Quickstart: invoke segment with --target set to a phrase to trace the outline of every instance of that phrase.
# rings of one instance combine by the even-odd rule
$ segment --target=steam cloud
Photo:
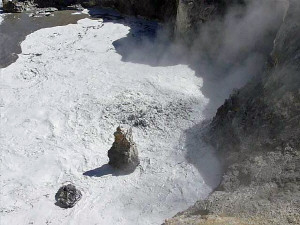
[[[270,53],[273,46],[273,41],[282,21],[286,1],[266,0],[253,0],[247,2],[246,7],[240,6],[234,6],[229,8],[224,18],[203,24],[201,26],[191,49],[193,54],[190,60],[193,64],[201,63],[203,73],[209,72],[218,77],[225,77],[230,76],[240,82],[240,86],[252,76],[260,72],[266,60],[266,56]]]
[[[220,91],[219,95],[228,96],[234,88],[239,88],[253,77],[261,73],[267,59],[272,49],[274,40],[277,32],[282,22],[285,10],[288,4],[286,0],[248,0],[245,5],[234,5],[228,9],[224,16],[209,22],[198,24],[196,30],[190,39],[189,48],[179,40],[170,41],[169,30],[167,26],[157,30],[155,37],[150,37],[131,27],[131,32],[126,38],[113,42],[117,52],[121,54],[124,61],[128,61],[146,64],[153,66],[165,66],[177,64],[187,64],[194,70],[196,75],[204,78],[204,89],[202,90],[209,99],[214,102],[210,109],[215,112],[216,108],[222,104],[215,95],[217,86],[212,87],[212,80],[216,80],[223,85],[228,87]]]

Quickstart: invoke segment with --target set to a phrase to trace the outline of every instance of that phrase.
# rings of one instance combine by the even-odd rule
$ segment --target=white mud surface
[[[187,65],[180,65],[161,67],[152,67],[148,65],[123,62],[111,43],[126,36],[130,27],[120,24],[84,19],[77,24],[43,29],[28,35],[22,45],[22,52],[16,62],[8,67],[0,70],[1,76],[0,87],[1,93],[0,104],[1,116],[0,120],[1,178],[0,224],[43,224],[60,225],[64,224],[77,225],[138,224],[147,225],[160,224],[167,218],[188,207],[200,198],[206,197],[212,189],[204,181],[198,170],[186,161],[185,135],[184,131],[203,120],[203,112],[209,101],[200,91],[203,82]],[[119,123],[137,124],[133,129],[133,136],[139,150],[141,165],[130,175],[117,176],[107,165],[107,152],[113,141],[113,134]],[[55,193],[65,181],[71,181],[82,191],[83,197],[73,209],[63,209],[55,205]],[[219,165],[210,148],[201,146],[205,151],[203,161],[211,170],[211,176],[215,176],[218,183]]]

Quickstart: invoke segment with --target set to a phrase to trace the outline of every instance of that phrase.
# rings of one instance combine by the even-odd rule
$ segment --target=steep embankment
[[[263,74],[235,93],[220,107],[205,138],[217,147],[223,156],[226,170],[219,188],[205,200],[197,202],[194,206],[172,219],[167,221],[166,224],[278,224],[300,224],[300,150],[299,136],[300,132],[300,88],[300,2],[296,0],[290,0],[288,10],[285,16],[284,21],[277,35],[271,56]]]
[[[144,1],[136,0],[127,1],[125,0],[62,0],[38,0],[22,1],[24,0],[16,1],[2,0],[3,2],[4,10],[7,12],[21,12],[30,9],[34,8],[35,6],[40,7],[52,7],[63,8],[70,5],[79,3],[88,8],[95,6],[108,7],[116,9],[122,13],[132,15],[138,15],[153,19],[157,19],[166,21],[168,20],[172,20],[175,18],[177,7],[177,0],[142,0]]]

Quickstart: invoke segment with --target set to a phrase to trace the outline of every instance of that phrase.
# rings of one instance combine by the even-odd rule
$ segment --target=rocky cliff
[[[106,7],[110,7],[114,8],[118,10],[122,13],[134,15],[138,15],[153,19],[157,19],[165,21],[171,19],[175,18],[177,7],[177,0],[142,0],[144,1],[136,0],[108,0],[100,1],[98,0],[98,5]]]
[[[201,27],[201,24],[214,19],[216,15],[220,15],[224,13],[228,4],[230,5],[233,1],[215,0],[210,1],[202,0],[179,0],[178,2],[176,15],[175,26],[175,33],[179,38],[188,39],[198,32],[198,28]]]
[[[122,13],[132,15],[138,15],[153,19],[163,20],[164,21],[169,20],[173,21],[175,17],[177,8],[177,0],[145,0],[141,1],[137,0],[11,0],[3,0],[3,7],[6,12],[20,12],[28,10],[26,9],[31,9],[34,5],[41,8],[46,7],[53,7],[62,8],[74,4],[81,4],[85,7],[91,7],[95,6],[108,7],[116,9]]]
[[[218,110],[205,136],[206,140],[216,146],[222,156],[225,172],[222,182],[216,191],[203,201],[199,201],[192,207],[186,211],[178,214],[174,219],[167,220],[166,224],[276,224],[300,224],[300,143],[299,139],[300,131],[300,18],[300,2],[296,0],[290,0],[288,9],[275,40],[273,50],[262,75],[254,79],[244,87],[232,94]]]

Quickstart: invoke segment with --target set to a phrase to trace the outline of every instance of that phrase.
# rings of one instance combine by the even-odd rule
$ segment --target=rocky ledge
[[[177,0],[163,0],[159,1],[147,0],[139,1],[141,0],[133,0],[129,1],[123,0],[61,0],[63,1],[57,0],[3,0],[3,8],[5,12],[21,12],[31,10],[35,8],[40,8],[55,7],[59,9],[64,9],[69,6],[81,4],[84,7],[88,8],[96,6],[104,7],[108,7],[116,9],[122,13],[127,14],[134,15],[138,15],[153,19],[166,20],[174,20],[176,14],[177,6]]]
[[[3,4],[3,8],[5,12],[15,13],[19,13],[25,11],[33,9],[36,6],[32,0],[25,1],[9,0],[2,0]]]
[[[198,201],[195,205],[165,222],[166,225],[195,224],[276,224],[280,225],[289,224],[300,224],[300,143],[299,139],[300,133],[300,21],[300,2],[296,0],[290,0],[288,10],[276,38],[270,59],[266,66],[264,73],[236,92],[219,108],[204,138],[218,149],[224,162],[225,173],[222,181],[218,188],[205,200]]]

